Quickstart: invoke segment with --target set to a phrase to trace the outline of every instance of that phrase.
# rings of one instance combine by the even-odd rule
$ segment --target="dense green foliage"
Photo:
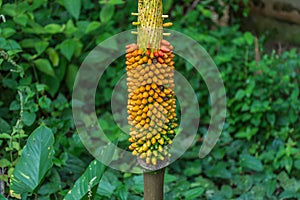
[[[5,16],[6,22],[0,21],[0,83],[1,87],[0,108],[0,183],[5,185],[4,195],[9,198],[19,197],[31,199],[63,199],[89,198],[102,199],[141,199],[143,192],[142,175],[126,174],[106,168],[92,157],[81,143],[72,119],[71,102],[72,89],[77,70],[85,57],[97,44],[116,33],[133,28],[130,24],[135,19],[129,14],[136,11],[136,1],[123,2],[119,0],[99,1],[61,0],[57,1],[33,0],[5,3],[0,0],[0,14]],[[197,138],[194,144],[184,155],[167,169],[165,184],[166,199],[241,199],[300,199],[300,122],[299,75],[300,63],[299,50],[293,49],[278,55],[274,52],[268,55],[263,52],[263,39],[259,39],[257,44],[252,33],[240,31],[239,23],[235,19],[228,27],[220,27],[211,20],[212,10],[221,13],[224,7],[215,1],[205,0],[194,7],[191,0],[185,0],[180,5],[171,0],[165,0],[165,12],[169,13],[174,23],[173,29],[185,33],[203,45],[215,61],[222,75],[227,92],[228,110],[226,122],[222,136],[211,154],[200,161],[198,154],[202,139],[209,125],[209,95],[204,82],[191,66],[182,59],[177,58],[176,67],[190,82],[197,94],[202,118]],[[113,87],[120,76],[124,74],[124,59],[119,59],[109,68],[101,81],[101,90],[96,97],[97,110],[100,119],[107,119]],[[120,130],[102,120],[104,129],[112,134],[111,138],[118,138]],[[255,44],[260,48],[261,60],[255,60]],[[233,11],[239,7],[237,1],[227,0]],[[120,144],[126,145],[127,137],[119,137]],[[79,196],[73,195],[74,190]]]

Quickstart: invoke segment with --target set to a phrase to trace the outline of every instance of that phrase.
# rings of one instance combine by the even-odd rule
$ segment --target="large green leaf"
[[[76,182],[72,189],[67,194],[64,199],[67,200],[92,199],[96,196],[98,186],[101,179],[106,168],[106,166],[100,162],[96,160],[93,160],[89,165],[83,174]],[[99,152],[103,157],[102,161],[105,163],[110,163],[114,154],[114,148],[118,141],[114,140],[113,142],[106,146],[100,149]]]
[[[232,176],[231,172],[226,168],[226,163],[222,161],[221,161],[216,164],[210,167],[207,171],[208,176],[222,178],[226,179],[230,179]]]
[[[45,176],[47,171],[52,167],[52,159],[54,154],[53,145],[54,141],[54,137],[51,129],[47,128],[47,127],[43,125],[34,130],[34,131],[30,136],[23,150],[21,157],[16,166],[11,177],[10,189],[12,193],[19,194],[31,193],[35,191]]]
[[[192,200],[197,198],[201,196],[204,192],[205,191],[204,188],[200,187],[196,187],[198,188],[195,188],[185,191],[183,194],[185,198],[185,199],[190,200],[188,199]]]
[[[100,20],[105,23],[109,21],[113,16],[114,15],[114,11],[115,7],[114,6],[110,4],[105,4],[100,13]]]
[[[48,48],[47,51],[46,51],[53,66],[56,67],[57,67],[59,63],[59,59],[60,59],[58,55],[58,54],[54,48]]]
[[[258,172],[263,171],[264,167],[259,159],[255,157],[248,154],[242,154],[240,158],[240,165],[243,167],[247,168],[251,170],[258,171]]]
[[[68,12],[76,19],[78,19],[80,14],[81,6],[81,0],[63,0],[63,4]]]
[[[8,200],[6,198],[1,195],[3,194],[0,194],[0,200]]]
[[[107,171],[102,178],[97,189],[97,195],[101,196],[105,196],[109,198],[113,196],[114,193],[116,188],[118,185],[118,179],[115,175],[115,174],[109,171]]]
[[[34,61],[35,64],[37,68],[38,69],[42,72],[53,77],[55,76],[55,73],[50,63],[47,59],[38,59]]]
[[[71,64],[72,65],[68,66],[67,73],[65,81],[66,81],[66,84],[70,91],[74,90],[73,89],[74,84],[75,80],[78,70],[79,67],[75,65]]]
[[[49,24],[44,27],[47,33],[54,34],[60,33],[62,32],[64,28],[58,24]]]
[[[75,51],[76,45],[76,41],[72,40],[73,39],[68,39],[61,43],[60,47],[61,51],[62,54],[70,61]]]
[[[39,41],[34,44],[34,45],[36,52],[37,50],[38,55],[39,55],[45,51],[49,44],[49,42],[45,41]]]
[[[86,199],[89,194],[93,196],[96,194],[96,190],[100,180],[105,170],[106,166],[96,160],[93,160],[89,165],[82,176],[77,180],[74,186],[68,193],[65,197],[64,199],[67,200],[75,200]]]
[[[124,4],[124,1],[122,0],[110,0],[108,3],[112,5],[117,5]],[[106,4],[107,2],[107,0],[100,0],[99,3],[102,4]]]
[[[10,132],[11,128],[9,124],[3,119],[0,117],[0,133],[6,132]]]

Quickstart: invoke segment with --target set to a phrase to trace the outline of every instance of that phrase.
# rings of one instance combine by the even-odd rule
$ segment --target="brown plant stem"
[[[165,168],[152,172],[144,172],[143,177],[144,175],[144,200],[162,200],[164,199],[163,195],[164,185],[164,176]]]

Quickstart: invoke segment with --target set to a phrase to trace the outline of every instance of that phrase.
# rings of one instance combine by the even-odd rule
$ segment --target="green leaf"
[[[128,193],[129,195],[128,190],[128,186],[126,185],[122,185],[121,187],[117,188],[117,191],[115,193],[118,199],[121,200],[127,200],[128,198]]]
[[[177,177],[173,175],[169,174],[165,174],[164,182],[167,183],[169,183],[177,180]]]
[[[0,200],[7,200],[7,198],[3,197],[2,193],[1,195],[0,193]]]
[[[35,47],[35,44],[40,41],[38,39],[34,39],[28,38],[29,39],[24,39],[20,41],[20,45],[24,48],[31,48]]]
[[[100,180],[103,175],[106,168],[106,166],[96,160],[93,160],[89,165],[82,176],[76,181],[74,186],[73,187],[64,198],[66,200],[75,200],[82,199],[87,195],[89,191],[94,191],[94,192],[92,192],[93,197],[95,195],[95,188],[96,190]]]
[[[47,33],[44,27],[41,25],[35,22],[30,20],[29,22],[28,20],[28,25],[32,28],[27,28],[27,27],[23,29],[23,32],[27,34],[29,33],[29,34],[33,33],[34,34],[43,34]],[[51,27],[50,25],[48,29],[52,28]]]
[[[48,48],[47,51],[47,53],[51,62],[54,67],[57,67],[59,63],[59,57],[55,49],[53,48]]]
[[[254,36],[249,32],[245,32],[244,34],[244,38],[246,41],[248,45],[252,45],[254,41]]]
[[[100,27],[101,23],[96,21],[94,21],[90,23],[87,28],[85,32],[85,33],[89,33],[95,30]]]
[[[21,109],[20,108],[20,104],[17,100],[13,100],[15,101],[12,101],[10,105],[9,110],[13,111]]]
[[[25,27],[28,21],[28,19],[27,15],[23,14],[19,15],[13,18],[14,21],[18,24]]]
[[[230,171],[226,169],[226,165],[225,162],[218,162],[218,163],[210,167],[207,171],[207,175],[211,177],[215,177],[227,179],[230,179],[232,176]]]
[[[237,100],[241,100],[245,95],[245,91],[241,89],[240,90],[239,89],[235,95],[235,99]]]
[[[100,13],[100,20],[104,23],[108,22],[112,17],[114,14],[114,6],[110,4],[105,4]]]
[[[47,59],[38,59],[34,61],[35,64],[37,68],[38,69],[42,72],[48,75],[55,77],[55,73],[50,63]]]
[[[34,192],[45,176],[47,172],[52,166],[52,161],[54,153],[53,146],[54,142],[54,138],[52,130],[43,125],[34,130],[34,131],[29,137],[25,146],[22,152],[20,160],[18,161],[11,177],[11,181],[10,188],[12,193],[19,194],[23,194],[30,193]]]
[[[67,72],[66,79],[65,79],[67,87],[68,87],[70,91],[72,91],[74,86],[75,79],[77,74],[78,68],[78,66],[72,64],[68,67]]]
[[[23,111],[23,123],[27,126],[31,126],[34,122],[36,118],[36,114],[34,113],[29,112],[25,111],[24,113]]]
[[[200,187],[196,187],[198,188],[194,188],[184,192],[183,194],[186,200],[192,200],[196,199],[201,196],[204,192],[204,188]]]
[[[7,46],[7,40],[5,38],[1,37],[0,38],[0,46],[3,47]]]
[[[82,42],[80,40],[76,40],[75,44],[76,44],[74,55],[77,57],[78,57],[82,56],[82,52],[83,46]]]
[[[122,0],[111,0],[107,3],[113,5],[117,5],[124,4],[124,1]],[[106,4],[107,2],[107,0],[102,0],[98,2],[101,4]]]
[[[53,194],[57,192],[61,189],[61,179],[59,174],[55,168],[53,167],[51,170],[51,174],[47,177],[49,177],[49,182],[46,183],[41,186],[38,191],[38,194],[42,195],[46,195]]]
[[[12,50],[21,49],[20,45],[14,40],[7,40],[7,46],[3,48],[5,49],[10,50]]]
[[[0,159],[0,167],[3,168],[11,166],[11,162],[4,158],[2,159]]]
[[[238,188],[243,191],[247,191],[250,190],[253,185],[253,183],[254,181],[252,176],[248,175],[244,175],[242,176],[237,176],[233,177],[233,180],[237,186],[237,188]]]
[[[248,154],[244,154],[240,156],[240,165],[243,167],[247,168],[251,170],[260,172],[263,171],[264,167],[261,162],[260,160],[255,157]]]
[[[17,88],[18,84],[16,80],[8,78],[7,78],[3,80],[3,85],[9,88],[13,89]]]
[[[276,117],[274,113],[268,113],[266,116],[267,120],[270,124],[270,125],[274,126],[276,118],[274,117]]]
[[[5,120],[0,117],[0,133],[6,132],[10,132],[11,131],[11,127],[10,126]]]
[[[63,27],[58,24],[49,24],[45,26],[45,29],[47,33],[54,34],[61,33],[63,31]]]
[[[0,139],[10,139],[11,137],[12,136],[6,133],[2,133],[1,135],[0,133]]]
[[[134,176],[133,179],[134,182],[132,187],[131,190],[138,192],[142,192],[144,189],[143,180],[143,176],[141,175],[136,175],[138,176]]]
[[[76,20],[78,19],[80,15],[81,5],[81,0],[63,0],[63,4],[66,9]]]
[[[294,178],[289,178],[288,174],[284,171],[283,171],[278,175],[277,176],[277,180],[279,180],[280,184],[280,185],[284,190],[289,191],[295,192],[299,190],[300,188],[300,182]]]
[[[33,11],[40,7],[44,4],[47,3],[47,0],[28,0],[29,5],[30,5],[28,9],[28,11]]]
[[[70,61],[75,51],[76,45],[76,41],[75,41],[71,39],[67,40],[66,40],[60,44],[60,48],[61,52],[67,59],[68,60]]]
[[[106,173],[105,176],[104,175],[99,183],[99,185],[97,189],[97,194],[101,196],[105,196],[109,198],[110,197],[113,195],[115,188],[116,190],[116,184],[115,186],[107,176]],[[111,173],[110,175],[112,175]]]
[[[16,30],[12,28],[11,28],[7,27],[9,28],[5,28],[2,30],[2,34],[4,38],[8,38],[16,33]]]
[[[56,183],[48,182],[50,183],[46,183],[42,185],[38,192],[41,195],[47,195],[52,194],[59,191],[61,188],[59,187],[61,186]]]
[[[44,96],[41,96],[43,97],[39,98],[38,102],[40,107],[43,109],[44,109],[48,110],[51,106],[51,101],[48,97]]]
[[[227,198],[225,199],[229,199],[232,198],[233,192],[231,187],[227,185],[223,185],[221,189],[221,194],[225,197]]]
[[[191,64],[192,63],[186,62],[185,67],[187,70],[188,71],[189,71],[195,67]]]
[[[275,192],[277,184],[275,180],[270,180],[268,181],[267,181],[264,187],[266,191],[267,196],[270,197],[271,197],[274,192]]]
[[[293,165],[293,159],[290,157],[286,156],[282,158],[280,162],[280,165],[284,167],[287,171],[289,174],[291,170]]]
[[[12,16],[12,17],[16,15],[17,14],[16,10],[17,4],[12,4],[6,3],[8,4],[4,4],[2,8],[1,14]]]
[[[200,165],[196,166],[192,165],[197,162],[193,162],[192,164],[191,162],[191,166],[185,169],[184,170],[184,175],[189,176],[191,176],[196,175],[201,173],[201,167],[198,166]]]
[[[37,41],[39,42],[35,42],[34,45],[36,52],[37,50],[38,55],[39,55],[44,52],[47,47],[48,47],[49,43],[50,42],[44,41]]]
[[[294,163],[294,167],[299,170],[300,170],[300,160],[296,160]]]
[[[45,74],[44,73],[41,77],[43,84],[44,82],[47,86],[47,91],[51,94],[49,95],[54,96],[57,92],[60,86],[60,79],[59,81],[58,77],[53,77]],[[60,68],[62,68],[61,66]]]
[[[68,35],[68,37],[72,34],[76,33],[78,30],[79,29],[75,26],[73,21],[71,20],[73,19],[69,19],[67,23],[66,24],[66,28],[65,33],[67,37]]]
[[[299,193],[292,191],[284,191],[280,194],[279,198],[282,199],[299,199],[300,197]]]

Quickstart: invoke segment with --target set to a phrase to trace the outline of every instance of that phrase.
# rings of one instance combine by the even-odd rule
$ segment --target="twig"
[[[89,181],[88,188],[88,200],[92,200],[91,199],[93,195],[92,192],[93,192],[92,190],[92,186],[97,177],[96,176],[94,177]]]
[[[4,14],[0,15],[0,17],[5,24],[6,20],[6,19],[4,15],[2,15]]]
[[[256,35],[254,38],[255,52],[255,58],[256,64],[257,66],[260,61],[261,59],[259,48],[259,46],[258,38]],[[262,74],[262,70],[259,70],[254,73],[256,74]]]
[[[194,1],[190,7],[188,9],[186,13],[190,12],[191,11],[196,8],[197,4],[201,1],[199,0],[194,0]]]
[[[22,67],[15,62],[15,61],[10,58],[8,53],[6,51],[2,50],[0,52],[0,57],[1,57],[5,60],[10,63],[15,67],[18,69],[12,69],[9,71],[13,72],[20,73],[22,77],[22,73],[24,72],[23,67]]]
[[[4,195],[5,187],[5,182],[2,180],[0,180],[0,194]],[[5,173],[5,169],[1,167],[0,168],[0,176],[4,175]]]
[[[23,127],[23,116],[24,104],[22,92],[19,90],[18,89],[18,93],[20,100],[20,114],[19,118],[16,123],[14,127],[13,126],[13,130],[10,138],[10,147],[12,147],[13,138],[14,134],[18,133],[20,134],[21,130]],[[10,153],[10,157],[12,165],[12,166],[14,165],[13,152],[11,149]],[[19,144],[20,142],[20,135],[19,136]]]

